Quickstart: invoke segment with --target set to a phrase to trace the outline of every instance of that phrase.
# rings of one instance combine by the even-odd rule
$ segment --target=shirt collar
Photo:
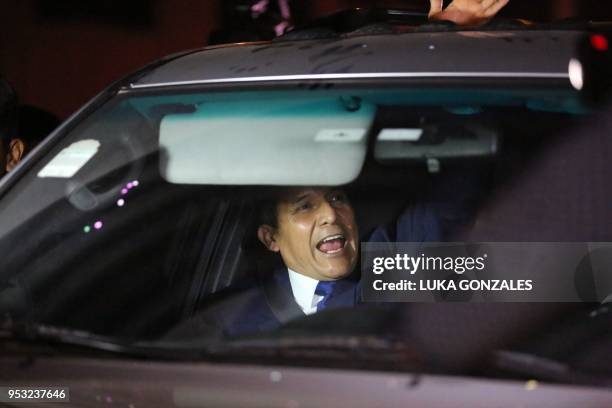
[[[315,300],[321,300],[319,299],[315,299],[315,291],[319,281],[306,275],[301,274],[290,269],[288,269],[288,274],[294,298],[297,303],[304,312],[306,314],[311,314],[316,312],[316,304]]]

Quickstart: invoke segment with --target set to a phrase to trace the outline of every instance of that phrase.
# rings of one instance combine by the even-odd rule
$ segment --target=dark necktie
[[[334,288],[338,281],[320,281],[317,285],[315,290],[315,294],[323,297],[316,306],[317,312],[324,310],[327,306],[330,299],[333,295]]]

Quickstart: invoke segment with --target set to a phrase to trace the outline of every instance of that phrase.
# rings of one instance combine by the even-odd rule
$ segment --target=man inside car
[[[232,337],[272,330],[294,319],[325,310],[359,305],[361,294],[359,276],[357,272],[360,238],[354,210],[345,192],[335,187],[305,187],[281,188],[261,203],[257,237],[269,252],[278,255],[282,262],[271,268],[262,270],[253,264],[259,275],[257,281],[217,293],[194,317],[176,327],[167,335],[168,339]],[[431,199],[409,205],[391,225],[376,227],[364,242],[433,242],[443,240],[454,227],[463,225],[470,219],[479,186],[478,177],[474,178],[475,173],[465,172],[458,176],[454,174],[445,180],[443,188],[437,188],[436,192],[443,200]]]
[[[263,206],[257,233],[260,242],[270,251],[280,255],[283,265],[273,276],[276,286],[292,294],[295,301],[304,314],[311,314],[327,308],[353,306],[359,303],[358,275],[354,273],[358,261],[360,240],[354,210],[345,192],[340,189],[317,187],[297,187],[282,190],[275,200]],[[429,242],[441,240],[448,227],[443,220],[450,220],[454,223],[459,223],[461,219],[455,212],[461,208],[444,209],[435,202],[417,203],[406,208],[393,225],[379,226],[367,237],[366,242]],[[299,316],[294,307],[292,315]],[[274,302],[268,302],[274,310]],[[285,300],[282,304],[292,303]]]

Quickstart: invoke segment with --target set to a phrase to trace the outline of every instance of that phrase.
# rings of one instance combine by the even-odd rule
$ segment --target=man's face
[[[277,206],[278,229],[270,229],[271,239],[265,243],[270,250],[280,253],[286,266],[295,271],[318,280],[336,280],[350,275],[355,267],[357,258],[358,232],[353,210],[344,192],[335,189],[307,187],[292,189],[285,193]]]

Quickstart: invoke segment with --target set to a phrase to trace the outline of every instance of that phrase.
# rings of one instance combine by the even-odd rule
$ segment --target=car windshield
[[[419,369],[448,372],[465,369],[487,349],[499,352],[495,370],[505,370],[515,376],[532,375],[520,355],[567,364],[579,345],[589,343],[588,356],[578,362],[588,373],[610,373],[601,357],[610,338],[609,317],[597,303],[447,303],[365,302],[360,306],[307,314],[310,305],[301,305],[303,313],[276,316],[281,323],[273,326],[250,315],[258,306],[251,290],[288,267],[275,246],[275,229],[259,230],[262,225],[274,226],[279,210],[279,197],[292,196],[289,220],[318,206],[349,210],[355,221],[327,221],[341,227],[307,235],[314,257],[345,251],[354,238],[356,255],[349,274],[357,281],[365,242],[477,241],[482,242],[593,242],[610,240],[610,229],[602,225],[610,202],[601,203],[605,193],[593,187],[601,184],[604,155],[595,136],[572,137],[592,124],[594,115],[571,88],[489,86],[430,87],[316,86],[270,91],[147,90],[118,93],[91,114],[83,114],[44,145],[43,151],[0,202],[0,306],[5,319],[62,328],[128,344],[149,344],[169,350],[223,350],[229,355],[271,356],[263,351],[285,346],[302,350],[359,349],[364,353],[336,364],[340,366],[362,359],[378,362],[381,368],[421,365]],[[389,227],[409,217],[411,230],[389,233]],[[427,221],[432,208],[443,216],[434,233]],[[308,264],[297,249],[292,265]],[[314,355],[300,354],[299,365]],[[599,293],[587,299],[603,301]],[[558,340],[569,332],[574,339]],[[548,370],[542,377],[555,380]]]

